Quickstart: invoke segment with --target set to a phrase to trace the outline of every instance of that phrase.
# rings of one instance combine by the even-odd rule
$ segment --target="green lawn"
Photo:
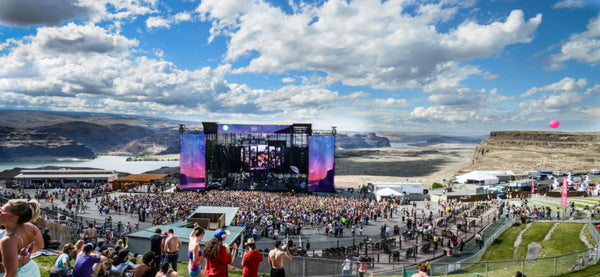
[[[542,242],[554,224],[553,222],[545,222],[543,223],[532,223],[531,227],[522,235],[522,239],[521,243],[518,248],[516,259],[524,259],[527,257],[528,245],[533,242],[540,243]]]
[[[512,227],[507,230],[503,233],[489,246],[484,254],[481,259],[481,261],[489,261],[508,260],[512,260],[514,255],[514,243],[518,235],[527,225],[517,223]]]

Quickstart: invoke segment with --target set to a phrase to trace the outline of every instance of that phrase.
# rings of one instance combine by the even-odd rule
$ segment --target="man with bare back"
[[[268,259],[269,264],[271,268],[271,272],[270,277],[285,277],[284,264],[283,266],[284,259],[290,261],[292,260],[292,258],[288,248],[286,244],[282,244],[282,242],[276,239],[275,244],[275,248],[269,252]]]
[[[174,233],[173,229],[169,229],[168,232],[168,236],[165,240],[165,244],[164,247],[166,255],[166,261],[170,263],[171,263],[172,269],[176,271],[177,271],[177,263],[179,255],[178,251],[182,244],[181,239],[177,236]]]

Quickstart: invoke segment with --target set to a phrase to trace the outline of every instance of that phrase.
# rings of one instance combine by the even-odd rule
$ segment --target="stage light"
[[[226,131],[229,129],[229,126],[227,125],[223,125],[222,128],[225,132]]]

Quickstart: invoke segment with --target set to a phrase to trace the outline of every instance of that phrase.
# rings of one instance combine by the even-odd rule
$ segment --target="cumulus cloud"
[[[107,106],[113,112],[148,114],[185,114],[191,111],[216,115],[221,114],[254,116],[265,119],[265,115],[274,119],[316,116],[343,103],[367,96],[362,91],[343,95],[317,85],[287,86],[272,90],[254,89],[242,84],[228,83],[223,77],[231,71],[231,65],[222,65],[215,68],[205,67],[195,70],[181,70],[172,62],[136,55],[137,41],[103,29],[90,23],[86,25],[69,24],[61,27],[49,27],[39,28],[36,34],[5,46],[8,54],[0,58],[0,97],[5,108],[50,108],[56,110],[106,111]]]
[[[592,87],[586,89],[588,81],[584,79],[577,80],[573,78],[567,77],[556,83],[541,87],[535,87],[530,89],[521,96],[526,97],[540,95],[536,98],[523,100],[519,105],[520,110],[528,114],[539,112],[552,112],[572,110],[578,108],[583,101],[596,97],[600,95],[600,84],[597,84]]]
[[[580,0],[563,0],[555,3],[552,7],[554,9],[560,9],[571,8],[569,9],[577,8],[581,8],[585,5],[584,1]]]
[[[472,21],[465,21],[457,27],[444,33],[437,30],[436,25],[439,21],[453,18],[460,7],[452,1],[445,1],[437,6],[422,6],[414,15],[404,11],[413,2],[400,0],[382,1],[349,1],[333,0],[317,5],[302,4],[294,7],[295,13],[289,14],[262,1],[203,1],[197,9],[202,19],[212,21],[211,36],[223,35],[231,37],[225,58],[229,62],[252,54],[250,64],[233,70],[237,73],[254,72],[280,72],[288,70],[305,69],[325,72],[330,79],[354,86],[368,85],[374,88],[393,90],[421,86],[434,79],[438,67],[453,61],[465,61],[500,53],[506,46],[517,43],[529,43],[541,21],[541,14],[527,20],[521,10],[512,11],[503,22],[483,24]],[[457,62],[453,67],[462,67]]]
[[[133,1],[125,0],[105,0],[101,1],[95,0],[5,0],[0,2],[0,24],[8,26],[18,26],[25,27],[39,25],[48,25],[52,26],[59,25],[64,22],[77,18],[97,22],[104,20],[124,19],[155,12],[156,0],[137,0]]]
[[[375,106],[380,107],[404,107],[408,106],[408,103],[406,99],[401,99],[391,98],[383,99],[377,98],[373,100]]]
[[[170,28],[172,24],[177,24],[183,22],[192,21],[193,19],[192,15],[188,12],[182,12],[168,18],[165,18],[157,16],[153,16],[146,19],[146,26],[148,29],[157,28],[164,28],[168,29]]]
[[[146,21],[146,27],[150,29],[153,28],[163,27],[169,29],[170,27],[170,25],[169,20],[159,17],[148,17]]]
[[[562,63],[569,60],[575,60],[579,62],[589,64],[593,66],[597,65],[600,60],[600,15],[591,20],[588,24],[586,32],[571,35],[568,41],[561,45],[560,52],[550,56],[550,62],[546,69],[551,70],[561,69],[563,65]]]

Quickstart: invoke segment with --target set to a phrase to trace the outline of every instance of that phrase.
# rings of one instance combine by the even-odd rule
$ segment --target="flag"
[[[535,193],[535,189],[534,184],[533,175],[531,178],[531,194],[534,194]]]
[[[566,179],[564,177],[563,179],[563,183],[561,199],[561,205],[564,207],[568,206],[567,205],[567,198],[568,184]]]

